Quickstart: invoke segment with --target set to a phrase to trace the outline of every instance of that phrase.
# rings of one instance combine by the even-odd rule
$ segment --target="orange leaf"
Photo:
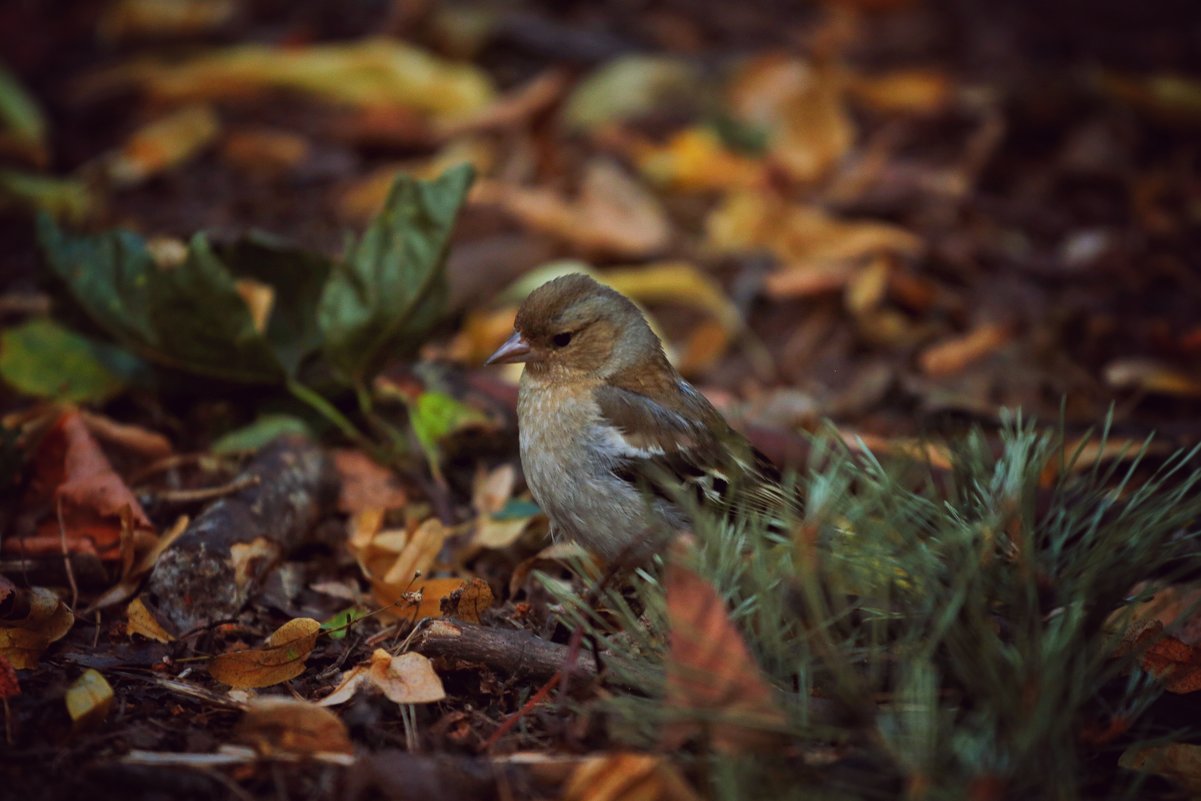
[[[645,799],[649,801],[699,801],[700,797],[666,758],[658,755],[619,752],[585,759],[573,770],[563,789],[563,801],[624,801],[628,799]]]
[[[992,354],[1011,339],[1012,333],[1007,325],[996,323],[985,323],[962,335],[943,340],[930,346],[920,354],[919,363],[922,370],[926,375],[937,377],[958,373],[972,364]]]
[[[304,755],[322,753],[350,754],[354,751],[345,724],[333,713],[321,706],[304,700],[278,697],[252,699],[238,727],[238,740],[251,746],[263,756],[278,754]]]
[[[209,673],[218,681],[239,689],[266,687],[287,681],[301,674],[305,668],[305,661],[315,646],[320,626],[319,622],[310,618],[298,618],[289,621],[274,632],[267,640],[264,648],[229,652],[214,657],[208,664]]]
[[[342,449],[334,452],[334,464],[341,480],[341,491],[338,504],[340,510],[347,513],[357,513],[369,509],[379,509],[386,510],[403,508],[408,502],[407,494],[392,471],[376,462],[359,450]]]
[[[681,563],[689,550],[683,539],[673,544],[665,579],[670,637],[670,658],[667,669],[666,706],[679,712],[683,720],[666,725],[662,735],[663,747],[675,748],[696,734],[707,734],[717,749],[727,752],[744,752],[769,745],[786,720],[771,690],[740,634],[729,618],[724,601],[709,582]]]

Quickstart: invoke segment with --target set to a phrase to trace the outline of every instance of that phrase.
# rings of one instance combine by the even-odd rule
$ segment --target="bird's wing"
[[[793,504],[779,485],[779,473],[771,462],[729,426],[722,417],[695,389],[680,380],[679,394],[670,395],[674,408],[633,390],[607,383],[594,392],[602,423],[610,432],[611,453],[618,458],[614,474],[626,481],[645,487],[671,501],[677,500],[680,486],[692,491],[699,503],[726,509],[740,508],[777,513]]]

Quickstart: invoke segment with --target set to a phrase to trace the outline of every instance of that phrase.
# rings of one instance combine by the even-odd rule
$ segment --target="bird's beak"
[[[524,363],[530,358],[531,348],[520,332],[516,332],[503,343],[486,361],[485,365],[517,363]]]

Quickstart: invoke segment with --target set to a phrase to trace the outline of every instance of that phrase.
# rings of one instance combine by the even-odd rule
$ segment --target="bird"
[[[792,507],[793,497],[781,488],[779,470],[721,415],[708,399],[677,372],[640,309],[628,297],[582,273],[557,277],[532,291],[517,310],[513,334],[486,360],[487,365],[523,363],[517,405],[520,458],[527,485],[549,520],[552,536],[573,540],[607,561],[641,561],[671,534],[689,529],[695,508],[717,509],[726,516],[741,511],[777,517]]]

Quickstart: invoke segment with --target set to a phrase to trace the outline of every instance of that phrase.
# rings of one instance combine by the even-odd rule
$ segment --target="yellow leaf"
[[[942,108],[950,101],[953,87],[952,82],[946,74],[935,70],[923,69],[896,70],[878,75],[854,75],[850,77],[847,88],[853,98],[874,109],[886,112],[933,112]]]
[[[102,722],[107,716],[114,698],[113,690],[102,674],[92,668],[82,674],[68,689],[65,695],[66,707],[76,729],[89,728]]]
[[[215,141],[219,133],[220,123],[213,109],[204,105],[194,105],[178,110],[136,131],[116,154],[108,158],[105,165],[108,178],[117,185],[126,186],[139,183],[190,159]]]
[[[768,178],[763,164],[730,151],[715,132],[708,128],[690,127],[677,132],[665,144],[649,143],[636,143],[634,147],[635,158],[640,170],[651,182],[669,189],[684,192],[703,192],[753,188],[763,183]]]
[[[319,621],[309,618],[296,618],[283,625],[268,638],[263,648],[234,651],[219,655],[210,660],[208,668],[210,674],[218,681],[239,689],[265,687],[287,681],[301,674],[305,668],[305,661],[315,646],[320,626]]]
[[[126,611],[127,619],[126,632],[131,637],[136,634],[161,643],[170,643],[176,639],[166,631],[145,605],[141,598],[135,598],[128,606]]]
[[[427,572],[439,553],[448,534],[447,528],[436,518],[430,518],[422,523],[413,534],[382,579],[385,584],[402,588],[410,584],[417,575]]]
[[[584,759],[572,772],[563,789],[563,801],[631,801],[635,799],[647,801],[699,801],[700,797],[687,783],[675,766],[659,755],[618,752]]]

